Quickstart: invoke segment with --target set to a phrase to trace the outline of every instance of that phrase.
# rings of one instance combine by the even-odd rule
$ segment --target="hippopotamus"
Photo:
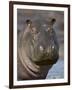
[[[25,30],[23,30],[20,34],[19,32],[18,39],[17,54],[17,79],[20,80],[32,80],[41,79],[45,79],[49,71],[54,64],[58,61],[59,55],[59,46],[57,38],[56,33],[54,30],[53,26],[56,21],[56,19],[52,18],[54,19],[49,20],[51,21],[46,21],[46,24],[41,21],[39,22],[35,22],[37,23],[32,22],[32,20],[28,19],[26,21],[26,25]]]

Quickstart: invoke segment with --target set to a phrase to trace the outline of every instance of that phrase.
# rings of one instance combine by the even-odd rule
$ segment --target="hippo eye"
[[[37,28],[33,27],[32,28],[32,34],[37,35],[35,34],[40,34],[39,30]]]

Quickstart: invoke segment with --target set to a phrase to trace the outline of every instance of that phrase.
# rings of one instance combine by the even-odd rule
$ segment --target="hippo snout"
[[[41,53],[46,57],[48,58],[50,56],[51,61],[53,59],[55,58],[56,59],[58,59],[59,55],[58,56],[58,51],[55,45],[50,46],[46,49],[42,46],[40,44],[39,50],[40,48]],[[51,58],[52,58],[52,59],[51,59]]]
[[[35,61],[36,64],[41,65],[51,65],[56,63],[59,57],[59,55],[58,51],[55,46],[51,46],[49,47],[45,50],[43,46],[40,46],[40,49],[42,54],[38,61]]]

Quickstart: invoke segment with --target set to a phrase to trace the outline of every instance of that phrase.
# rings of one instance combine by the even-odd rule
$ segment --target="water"
[[[47,79],[57,79],[64,78],[64,60],[61,60],[61,59],[57,61],[57,63],[53,65],[53,66],[50,70],[46,78]]]

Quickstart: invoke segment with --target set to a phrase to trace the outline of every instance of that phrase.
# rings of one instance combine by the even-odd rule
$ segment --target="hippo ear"
[[[56,19],[54,17],[51,21],[52,26],[56,21]]]
[[[26,23],[27,25],[31,25],[32,23],[32,21],[28,19],[27,18]]]

